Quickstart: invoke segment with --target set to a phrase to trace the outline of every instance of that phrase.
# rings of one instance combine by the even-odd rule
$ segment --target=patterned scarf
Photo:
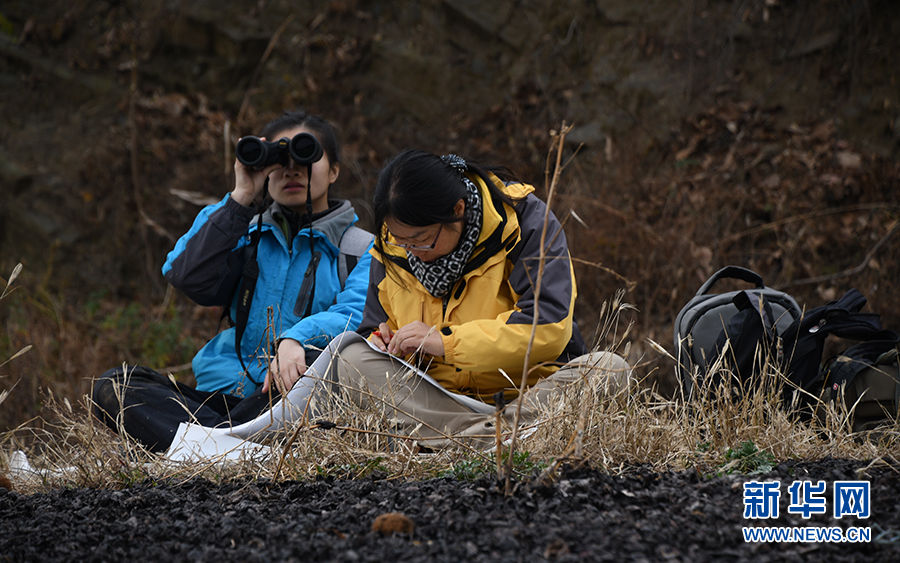
[[[420,281],[429,293],[436,298],[445,298],[455,283],[461,278],[463,269],[474,251],[482,228],[482,199],[476,185],[463,175],[462,180],[466,187],[467,191],[465,198],[465,224],[457,247],[451,252],[431,262],[424,262],[407,251],[408,261],[416,278]]]

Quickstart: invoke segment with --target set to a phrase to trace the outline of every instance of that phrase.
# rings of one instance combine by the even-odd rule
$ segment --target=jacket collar
[[[313,230],[323,235],[334,247],[339,248],[343,234],[356,220],[355,210],[348,200],[329,200],[332,209],[327,213],[313,221]],[[274,201],[263,214],[263,223],[279,232],[282,230],[274,216],[275,213],[283,213],[281,205]],[[251,221],[251,228],[255,230],[259,216],[257,213]]]
[[[517,222],[510,223],[507,210],[501,201],[493,201],[485,183],[478,175],[466,175],[471,180],[476,184],[482,197],[483,205],[483,222],[478,244],[483,245],[488,238],[492,236],[498,228],[503,228],[503,232],[499,235],[504,238],[511,230],[517,226]],[[514,200],[523,198],[535,190],[532,186],[519,183],[506,184],[491,173],[490,178],[498,189]]]

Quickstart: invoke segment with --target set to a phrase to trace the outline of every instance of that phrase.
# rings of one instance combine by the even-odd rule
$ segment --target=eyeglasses
[[[392,242],[385,240],[387,244],[404,249],[410,251],[426,251],[433,250],[435,247],[442,230],[443,224],[441,223],[438,230],[436,235],[433,241],[430,245],[417,245],[403,244]],[[386,232],[390,234],[390,230]]]

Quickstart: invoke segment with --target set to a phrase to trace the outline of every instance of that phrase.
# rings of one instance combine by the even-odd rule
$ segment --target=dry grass
[[[547,407],[533,433],[523,432],[517,443],[513,479],[520,484],[552,479],[561,464],[587,464],[617,473],[639,464],[661,471],[693,468],[703,474],[765,470],[766,464],[794,460],[816,460],[828,457],[893,461],[900,459],[900,427],[895,423],[870,433],[851,435],[847,411],[828,406],[822,421],[798,422],[777,405],[778,386],[737,398],[726,386],[711,386],[712,377],[696,382],[697,398],[691,402],[664,398],[653,388],[641,383],[627,393],[605,394],[603,382],[587,375]],[[217,482],[237,480],[307,480],[323,476],[362,478],[378,472],[391,479],[424,479],[447,475],[498,474],[494,455],[460,443],[433,453],[421,453],[414,441],[393,431],[390,422],[378,407],[358,408],[348,401],[333,400],[331,409],[315,420],[287,428],[265,443],[271,446],[270,455],[252,455],[235,463],[215,459],[177,463],[145,451],[138,443],[113,433],[65,399],[59,399],[48,391],[44,400],[56,423],[40,427],[24,425],[0,437],[0,468],[6,470],[13,452],[24,448],[39,474],[30,479],[11,474],[15,487],[26,493],[54,487],[126,487],[143,480],[185,480],[199,476]],[[621,314],[631,309],[619,293],[606,310],[601,340],[627,341],[628,331],[620,332]],[[781,376],[770,367],[765,376],[777,379]]]
[[[596,348],[614,350],[634,363],[641,380],[630,392],[610,395],[602,391],[604,385],[587,375],[546,409],[541,423],[515,441],[511,475],[520,483],[552,478],[561,464],[589,464],[617,472],[640,463],[660,470],[694,468],[703,474],[763,469],[768,461],[815,460],[827,457],[896,461],[900,456],[900,427],[895,423],[868,434],[851,434],[847,409],[827,408],[823,419],[804,423],[791,418],[775,401],[777,385],[736,398],[727,388],[711,386],[712,378],[697,383],[697,397],[689,403],[658,384],[673,377],[674,357],[648,337],[647,321],[660,318],[658,310],[647,316],[646,308],[672,307],[688,289],[674,286],[669,296],[645,284],[650,271],[665,273],[668,280],[690,280],[692,274],[700,278],[711,264],[700,260],[694,273],[672,271],[695,259],[691,253],[654,251],[652,256],[641,255],[640,248],[657,247],[668,238],[671,251],[694,239],[720,240],[733,229],[713,236],[689,231],[685,237],[632,229],[634,247],[628,260],[613,259],[617,270],[628,271],[630,262],[643,277],[636,292],[631,282],[611,300],[593,304],[599,311],[592,335]],[[333,476],[359,479],[378,471],[397,479],[421,479],[444,475],[488,473],[503,477],[504,468],[494,455],[462,444],[424,455],[411,439],[393,433],[390,422],[377,408],[361,409],[341,400],[325,418],[335,427],[309,422],[287,429],[270,440],[271,454],[230,463],[213,460],[178,465],[146,452],[139,444],[111,432],[88,415],[86,392],[101,362],[112,355],[137,354],[133,347],[104,340],[110,351],[85,346],[85,333],[96,330],[87,319],[37,286],[38,297],[15,295],[14,313],[29,307],[43,311],[36,317],[50,329],[10,333],[11,346],[33,334],[57,341],[40,347],[43,360],[56,351],[51,363],[79,376],[29,378],[30,396],[43,398],[41,415],[0,435],[0,469],[6,471],[15,451],[24,450],[39,473],[32,479],[15,478],[15,486],[24,492],[63,486],[118,488],[146,479],[163,480],[202,477],[216,481],[248,479],[283,480]],[[150,325],[122,323],[115,310],[101,311],[92,320],[109,322],[108,333],[127,327],[131,335],[146,333],[149,326],[172,315],[173,302],[168,299],[148,315],[135,312],[134,317],[150,318]],[[719,177],[709,165],[689,178],[677,177],[669,196]],[[685,261],[651,269],[634,261],[641,257],[648,263],[678,255]],[[578,212],[602,234],[608,228],[589,208]],[[674,215],[668,229],[687,229],[691,218]],[[593,300],[603,291],[580,284],[581,295]],[[626,299],[647,298],[640,317]],[[724,199],[713,202],[728,215],[727,194],[708,192]],[[28,355],[15,360],[21,373],[29,373]],[[670,203],[652,200],[648,208],[666,209]],[[781,376],[770,366],[764,372],[776,382]],[[658,178],[639,183],[648,189],[664,179]],[[192,314],[183,305],[174,310],[183,317]],[[594,249],[583,256],[603,255],[603,249]],[[179,324],[173,322],[169,332],[179,334]],[[196,343],[188,341],[185,350],[196,350]],[[643,321],[643,330],[634,330]]]

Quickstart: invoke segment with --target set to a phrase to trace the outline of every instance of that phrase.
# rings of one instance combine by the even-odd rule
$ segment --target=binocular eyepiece
[[[296,135],[291,139],[285,137],[275,141],[266,141],[254,136],[249,136],[241,138],[236,147],[236,157],[244,165],[258,169],[264,168],[272,164],[288,165],[288,158],[292,159],[301,166],[310,166],[322,158],[324,150],[315,136],[309,133],[304,132]]]

